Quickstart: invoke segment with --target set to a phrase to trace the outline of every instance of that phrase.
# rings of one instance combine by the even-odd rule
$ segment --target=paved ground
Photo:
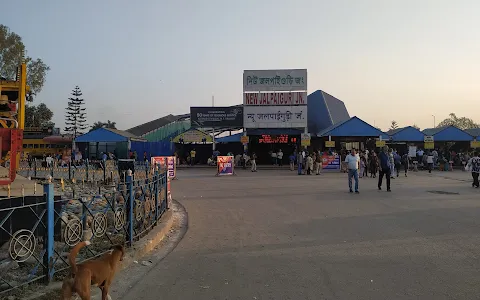
[[[418,173],[392,180],[392,193],[376,190],[376,179],[360,179],[360,195],[349,194],[344,174],[332,173],[319,176],[298,176],[289,171],[265,171],[254,173],[239,170],[238,176],[226,177],[214,177],[210,169],[197,170],[182,170],[178,172],[179,180],[174,182],[174,197],[184,205],[188,214],[189,229],[184,238],[170,254],[137,283],[133,285],[122,299],[148,300],[167,299],[362,299],[477,299],[480,292],[480,191],[470,187],[468,172]],[[455,194],[440,194],[431,192],[446,192]]]

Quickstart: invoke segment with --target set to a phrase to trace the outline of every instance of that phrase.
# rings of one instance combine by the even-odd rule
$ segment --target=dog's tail
[[[70,252],[69,257],[68,257],[71,269],[71,272],[73,276],[75,275],[77,271],[76,258],[78,254],[81,249],[82,248],[91,244],[91,242],[89,241],[85,241],[78,243]]]

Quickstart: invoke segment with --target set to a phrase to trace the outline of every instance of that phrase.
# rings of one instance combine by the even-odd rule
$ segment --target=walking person
[[[290,166],[290,170],[293,171],[294,171],[295,161],[296,157],[296,153],[292,153],[289,157]]]
[[[304,159],[302,153],[298,153],[297,156],[298,173],[298,175],[303,175],[302,170],[303,165],[304,161]]]
[[[315,173],[316,175],[320,175],[320,174],[322,167],[322,156],[320,152],[318,154],[317,152],[315,163]]]
[[[279,151],[277,153],[277,162],[280,167],[283,166],[283,153],[281,149],[279,149]]]
[[[383,178],[385,175],[386,179],[387,191],[391,193],[391,185],[390,187],[391,179],[391,170],[390,159],[388,151],[388,146],[385,146],[382,152],[380,152],[379,157],[379,163],[380,171],[379,169],[378,189],[381,190],[382,188],[382,184]]]
[[[359,157],[360,156],[356,155],[355,149],[352,149],[350,154],[346,156],[345,161],[348,170],[348,174],[349,192],[351,193],[353,192],[352,187],[352,177],[354,178],[355,182],[355,193],[359,193],[358,181],[359,173],[358,175],[359,163]]]
[[[430,151],[427,155],[427,159],[428,171],[430,173],[432,172],[434,161],[434,157]]]
[[[369,169],[371,176],[371,178],[375,178],[378,170],[378,158],[375,152],[372,151],[371,158],[370,156],[369,165],[370,163]]]
[[[251,158],[251,171],[253,172],[257,172],[257,168],[256,161],[257,157],[255,152],[253,152]]]
[[[390,167],[390,173],[391,175],[390,174],[391,179],[394,179],[394,171],[395,167],[394,160],[393,149],[389,149],[388,153],[389,157]]]
[[[364,156],[361,156],[360,163],[360,172],[359,177],[362,178],[365,176],[365,177],[369,177],[366,174],[366,160]]]
[[[406,153],[402,156],[403,166],[404,164],[405,177],[407,177],[407,175],[409,168],[409,158],[408,153]]]
[[[471,171],[473,180],[472,187],[479,188],[480,184],[479,182],[480,164],[480,158],[478,152],[474,152],[473,156],[469,161],[467,165],[467,169],[468,167]]]
[[[395,152],[394,150],[394,161],[396,173],[396,177],[399,177],[401,165],[401,157],[396,150]]]

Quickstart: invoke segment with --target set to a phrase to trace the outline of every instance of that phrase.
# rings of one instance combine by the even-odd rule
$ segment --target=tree
[[[467,129],[478,128],[480,127],[479,124],[475,123],[472,119],[464,117],[457,117],[455,113],[450,113],[448,118],[439,123],[437,127],[441,127],[450,126],[452,125],[459,128],[463,130]]]
[[[36,106],[34,105],[26,105],[25,110],[26,115],[25,122],[25,127],[53,127],[54,123],[51,121],[53,117],[53,112],[43,103]]]
[[[412,127],[418,129],[416,130],[420,130],[420,127],[415,124],[413,124]]]
[[[78,98],[83,95],[80,89],[77,85],[71,93],[72,97],[68,98],[69,101],[66,110],[66,126],[64,131],[70,134],[75,138],[83,133],[88,127],[86,123],[86,108],[83,107],[84,103],[84,99]]]
[[[109,120],[108,119],[106,123],[104,122],[99,121],[94,123],[91,127],[90,131],[92,131],[101,128],[105,128],[116,129],[116,122],[112,122]]]
[[[390,130],[394,130],[398,129],[398,123],[394,120],[392,120],[391,123]]]
[[[36,95],[41,92],[46,80],[46,75],[51,68],[43,62],[39,57],[35,59],[26,55],[26,48],[20,36],[14,32],[11,31],[7,26],[0,24],[0,76],[8,80],[16,80],[17,68],[22,62],[25,62],[27,66],[27,83],[30,87],[30,96]],[[33,101],[33,97],[27,97],[27,101]]]

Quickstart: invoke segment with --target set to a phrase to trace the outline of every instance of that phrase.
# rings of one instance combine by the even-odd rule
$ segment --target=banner
[[[322,169],[325,170],[340,170],[340,157],[337,155],[330,155],[326,153],[325,152],[322,156]]]
[[[190,107],[191,127],[201,127],[205,128],[218,127],[243,127],[243,106],[233,106],[229,107]]]
[[[244,100],[243,102],[245,106],[249,105],[260,106],[290,105],[307,105],[307,92],[261,92],[257,93],[244,93]]]
[[[176,160],[175,156],[158,156],[156,157],[152,157],[151,160],[152,166],[154,166],[158,163],[160,168],[167,168],[168,178],[172,178],[172,179],[176,177]]]
[[[243,82],[244,92],[273,91],[299,91],[297,90],[306,91],[307,89],[307,69],[285,69],[283,70],[245,70],[243,74]]]
[[[213,142],[213,140],[212,136],[201,131],[196,129],[191,129],[181,134],[180,134],[172,139],[172,142],[177,143],[209,143]]]
[[[303,128],[307,127],[307,106],[244,106],[244,128]]]
[[[217,175],[221,176],[226,175],[233,175],[234,171],[234,157],[232,156],[217,156]]]

